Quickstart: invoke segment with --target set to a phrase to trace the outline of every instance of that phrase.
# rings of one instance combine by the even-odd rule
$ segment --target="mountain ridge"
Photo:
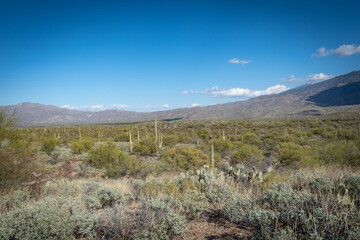
[[[300,116],[317,116],[339,112],[360,112],[360,71],[354,71],[347,74],[338,76],[328,80],[321,82],[297,88],[290,89],[284,92],[278,94],[266,95],[253,98],[243,101],[232,102],[207,106],[188,108],[181,108],[169,110],[153,112],[138,112],[123,110],[107,110],[96,112],[62,108],[55,106],[27,102],[6,106],[0,106],[0,108],[7,108],[8,111],[17,110],[20,120],[18,125],[25,126],[70,125],[75,124],[93,124],[110,123],[133,122],[148,121],[153,119],[155,114],[159,120],[190,120],[213,119],[253,119],[272,118]]]

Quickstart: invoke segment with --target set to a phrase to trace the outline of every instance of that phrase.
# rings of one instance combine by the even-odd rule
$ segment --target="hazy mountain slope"
[[[325,81],[319,83],[296,88],[287,91],[283,93],[258,97],[244,101],[233,102],[203,107],[185,108],[148,113],[143,113],[121,110],[110,110],[95,112],[73,110],[34,103],[24,103],[8,106],[9,111],[16,109],[20,118],[20,125],[51,125],[74,124],[112,123],[119,122],[131,122],[152,120],[155,114],[160,119],[176,120],[179,119],[242,119],[273,118],[291,116],[318,115],[340,112],[360,112],[360,71],[353,71],[353,72]]]

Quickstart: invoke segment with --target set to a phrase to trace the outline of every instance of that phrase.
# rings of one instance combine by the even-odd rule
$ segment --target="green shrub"
[[[165,165],[163,167],[168,171],[185,171],[198,168],[205,164],[209,164],[209,157],[205,153],[198,149],[184,146],[173,149],[166,149],[164,153],[162,154],[161,159]]]
[[[166,211],[170,209],[175,212],[179,213],[183,211],[183,207],[181,201],[177,198],[172,195],[161,194],[154,196],[142,196],[141,201],[144,206],[145,207],[155,211]]]
[[[104,210],[100,215],[99,233],[106,239],[150,239],[169,240],[175,237],[184,235],[186,219],[178,213],[181,206],[181,202],[173,197],[165,195],[162,195],[154,198],[142,198],[141,203],[135,212],[129,210],[127,206],[123,204],[117,204],[110,208]]]
[[[233,200],[233,192],[232,190],[226,183],[219,180],[212,180],[208,182],[207,183],[205,189],[205,193],[208,200],[212,207],[217,210],[222,209],[223,206],[230,201]]]
[[[301,146],[296,144],[297,143],[289,142],[283,142],[285,143],[281,143],[276,147],[278,160],[282,163],[286,165],[288,165],[294,162],[300,162],[302,158],[302,148]]]
[[[333,192],[335,187],[335,186],[332,180],[328,177],[327,177],[321,176],[323,177],[318,177],[309,181],[308,185],[311,192],[316,194],[320,194],[326,196]]]
[[[132,195],[129,193],[125,193],[121,190],[122,189],[105,187],[105,188],[100,189],[97,193],[98,198],[102,207],[111,206],[118,203],[127,203],[128,201],[132,199]]]
[[[19,208],[23,205],[24,205],[26,201],[30,199],[30,196],[26,193],[24,191],[18,190],[13,193],[9,195],[6,195],[0,198],[0,213],[3,212],[5,212]]]
[[[100,188],[100,184],[96,182],[90,181],[88,181],[82,184],[82,190],[83,194],[88,195],[95,193],[97,189],[98,190]]]
[[[245,224],[253,229],[254,239],[273,239],[274,229],[274,225],[275,227],[277,219],[277,215],[278,214],[273,211],[260,208],[254,208],[247,212],[247,213],[244,218]]]
[[[113,167],[117,160],[121,150],[112,142],[106,142],[108,143],[104,144],[98,146],[91,150],[89,156],[87,160],[90,164],[97,168],[103,168],[108,169]]]
[[[78,139],[80,140],[76,140],[71,143],[70,147],[73,154],[82,154],[84,152],[88,152],[92,149],[93,145],[91,141],[88,139]]]
[[[140,191],[141,195],[148,196],[155,196],[163,194],[168,195],[176,196],[176,197],[180,195],[180,190],[178,184],[174,181],[169,180],[171,179],[166,178],[164,179],[154,179],[143,184]]]
[[[356,140],[358,136],[353,131],[346,129],[338,129],[336,132],[336,134],[338,138],[338,139],[343,140]]]
[[[242,136],[242,139],[245,144],[248,144],[253,145],[260,146],[262,143],[261,139],[254,133],[250,132],[248,132]]]
[[[15,129],[4,129],[3,123],[0,122],[0,131],[2,131],[3,138],[7,140],[0,140],[0,195],[7,194],[11,190],[18,189],[22,183],[33,181],[33,176],[31,172],[46,173],[52,170],[43,166],[38,156],[38,149],[33,140],[30,134],[20,132]],[[1,121],[1,113],[0,115],[0,119]]]
[[[253,203],[252,199],[242,198],[237,198],[237,199],[228,203],[224,206],[223,211],[224,216],[234,223],[240,223],[244,221],[244,218],[247,213],[252,207]]]
[[[170,197],[164,197],[166,198],[160,196],[160,198],[154,198],[145,200],[141,213],[143,217],[139,221],[142,227],[141,232],[135,235],[135,239],[155,239],[168,240],[172,239],[177,236],[184,236],[185,230],[186,218],[178,213],[177,208],[181,206],[177,201]]]
[[[133,234],[134,236],[136,230],[139,226],[137,224],[137,219],[131,214],[126,212],[126,205],[122,204],[117,204],[110,208],[104,209],[104,211],[100,213],[99,218],[99,226],[98,231],[100,235],[101,235],[103,239],[133,239]]]
[[[89,213],[81,203],[75,200],[60,198],[56,199],[46,198],[29,207],[21,209],[14,210],[0,216],[0,239],[66,239],[86,237],[90,239],[96,236],[95,234],[97,219],[96,215]]]
[[[147,170],[146,164],[142,162],[138,159],[123,152],[112,142],[107,143],[99,146],[91,150],[89,156],[87,160],[88,163],[93,166],[100,169],[104,169],[108,177],[117,178],[121,177],[127,174],[134,176],[135,175],[145,175]]]
[[[190,218],[196,218],[200,216],[201,214],[209,209],[209,204],[205,194],[195,190],[187,190],[180,198],[181,202],[182,200],[183,212]]]
[[[83,199],[85,206],[88,210],[96,210],[101,208],[102,206],[102,205],[99,198],[97,196],[89,195],[83,195]]]
[[[335,163],[341,165],[360,166],[360,147],[353,141],[347,141],[344,140],[340,141],[326,144],[322,151],[321,150],[320,158],[326,163]]]
[[[197,131],[197,135],[204,141],[206,141],[210,139],[210,130],[203,128],[201,128],[201,129]]]
[[[230,151],[234,149],[235,147],[230,140],[226,139],[215,139],[210,141],[209,140],[209,145],[214,145],[214,150],[219,153],[223,155],[228,153]]]
[[[173,135],[173,134],[171,135],[164,135],[163,138],[163,144],[164,146],[173,147],[178,143],[179,143],[179,137],[177,135]]]
[[[153,139],[149,138],[145,139],[140,141],[141,142],[136,142],[133,148],[133,150],[134,152],[139,154],[142,156],[151,156],[157,153],[158,147]]]
[[[122,133],[118,134],[113,138],[115,142],[129,142],[129,133],[127,132]]]
[[[241,146],[240,149],[233,153],[231,157],[231,163],[234,165],[241,163],[248,162],[253,162],[251,163],[260,162],[264,158],[263,154],[260,148],[254,145],[251,145],[245,144]]]
[[[51,154],[56,147],[60,145],[60,143],[59,139],[52,137],[42,137],[40,141],[41,141],[42,151],[46,152],[48,155],[52,155]]]

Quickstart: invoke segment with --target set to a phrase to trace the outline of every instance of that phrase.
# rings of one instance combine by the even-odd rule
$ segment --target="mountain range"
[[[347,74],[335,77],[331,79],[318,83],[295,88],[278,94],[268,95],[257,97],[247,100],[201,107],[185,108],[164,111],[152,112],[138,112],[123,110],[108,110],[96,112],[74,110],[36,103],[30,103],[26,102],[7,106],[0,106],[0,109],[5,108],[10,112],[16,109],[19,119],[18,125],[23,126],[38,126],[61,125],[86,124],[115,123],[136,122],[152,120],[156,114],[158,120],[190,120],[213,119],[252,119],[275,118],[294,116],[318,116],[340,112],[360,112],[360,71],[354,71]]]

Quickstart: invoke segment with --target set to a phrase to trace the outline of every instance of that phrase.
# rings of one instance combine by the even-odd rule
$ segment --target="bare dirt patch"
[[[211,212],[203,215],[202,217],[189,221],[186,226],[186,232],[184,238],[177,238],[175,239],[198,240],[206,240],[223,239],[227,240],[248,239],[252,236],[251,232],[247,229],[243,229],[236,225],[223,218],[221,215],[216,212]]]

